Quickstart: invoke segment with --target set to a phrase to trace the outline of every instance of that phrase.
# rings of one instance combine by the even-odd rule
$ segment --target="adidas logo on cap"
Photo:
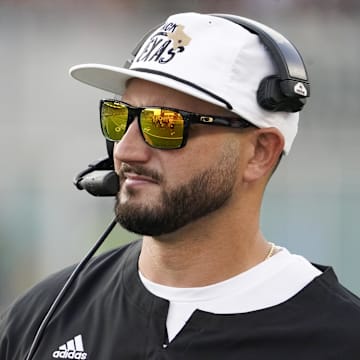
[[[57,350],[52,353],[52,357],[56,359],[83,359],[81,360],[87,359],[87,354],[84,350],[82,339],[82,335],[77,335],[72,339],[66,342],[66,344],[61,345],[58,350]]]

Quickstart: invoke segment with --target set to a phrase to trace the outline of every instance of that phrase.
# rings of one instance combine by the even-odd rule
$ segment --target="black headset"
[[[304,63],[300,54],[294,45],[282,35],[273,29],[259,22],[243,17],[227,14],[212,14],[212,16],[219,17],[239,25],[258,36],[269,52],[277,70],[277,74],[266,77],[260,82],[257,92],[257,100],[259,105],[268,111],[277,112],[275,111],[296,112],[301,110],[306,102],[306,98],[310,96],[310,86],[307,71]],[[75,177],[74,182],[75,186],[79,189],[85,189],[94,196],[115,196],[118,190],[118,181],[114,175],[113,171],[114,167],[112,158],[113,154],[113,142],[106,140],[106,144],[108,157],[92,164]],[[131,53],[131,58],[125,62],[124,67],[129,68],[142,46],[156,29],[162,25],[159,25],[147,32],[137,44]]]
[[[258,36],[269,52],[277,70],[277,74],[266,77],[260,82],[257,92],[257,100],[259,105],[265,110],[274,112],[278,111],[293,112],[301,111],[306,102],[306,98],[310,96],[310,85],[306,68],[301,55],[293,44],[281,34],[269,27],[256,21],[243,17],[227,14],[212,14],[212,16],[219,17],[239,25]],[[118,190],[118,181],[114,175],[113,171],[114,167],[112,158],[113,154],[113,142],[106,140],[106,144],[108,157],[97,162],[90,164],[88,168],[75,177],[74,182],[75,186],[80,190],[85,189],[94,196],[115,196]],[[125,61],[124,68],[129,68],[140,49],[156,29],[162,25],[158,25],[147,32],[137,44],[131,53],[131,58]],[[93,173],[99,170],[102,172]]]

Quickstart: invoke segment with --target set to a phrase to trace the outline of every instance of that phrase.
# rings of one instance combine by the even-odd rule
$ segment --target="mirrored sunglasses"
[[[211,115],[204,115],[173,108],[161,107],[135,107],[121,101],[104,99],[100,101],[100,120],[102,132],[106,139],[112,141],[117,142],[121,140],[132,122],[137,118],[140,131],[146,144],[158,149],[178,149],[185,146],[188,136],[190,124],[200,124],[231,127],[232,128],[246,128],[255,126],[246,120],[240,117],[223,117]]]

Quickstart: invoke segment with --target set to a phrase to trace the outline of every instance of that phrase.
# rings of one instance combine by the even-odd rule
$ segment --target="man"
[[[82,65],[72,68],[71,74],[81,81],[118,94],[122,99],[101,100],[100,113],[102,132],[109,141],[114,141],[114,166],[120,180],[120,189],[116,197],[115,213],[119,224],[129,230],[142,235],[142,239],[93,259],[73,283],[51,318],[32,358],[43,359],[290,359],[360,359],[360,349],[357,339],[360,326],[360,300],[339,284],[331,268],[313,265],[305,259],[267,241],[259,229],[259,216],[264,190],[282,155],[289,152],[297,130],[298,114],[290,104],[288,111],[270,111],[259,104],[258,88],[263,79],[276,73],[274,62],[257,35],[226,17],[188,13],[174,15],[148,36],[136,54],[129,68],[124,69],[103,65]],[[3,317],[0,329],[0,355],[2,360],[25,359],[41,321],[73,269],[65,269],[36,286],[14,304]],[[308,95],[306,86],[300,82],[294,87],[300,99]]]

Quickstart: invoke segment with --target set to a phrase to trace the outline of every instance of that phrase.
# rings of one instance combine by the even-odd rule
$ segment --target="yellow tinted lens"
[[[128,110],[126,106],[122,104],[114,102],[108,102],[104,101],[101,110],[101,123],[102,129],[104,136],[110,140],[117,141],[121,140],[126,130],[128,115]]]
[[[184,125],[184,121],[181,114],[173,110],[157,108],[146,108],[141,112],[140,123],[141,129],[146,142],[153,147],[163,149],[175,149],[181,147],[183,141]]]

